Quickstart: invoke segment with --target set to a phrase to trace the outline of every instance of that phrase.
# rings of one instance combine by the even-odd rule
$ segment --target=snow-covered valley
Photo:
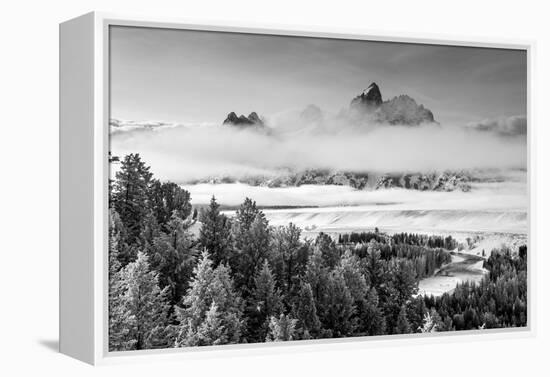
[[[519,180],[508,182],[476,184],[471,192],[426,192],[402,189],[358,190],[346,186],[316,185],[306,185],[295,187],[274,188],[241,184],[198,184],[184,187],[189,191],[195,203],[206,204],[214,194],[219,202],[227,207],[237,207],[247,196],[257,201],[272,226],[281,226],[292,223],[302,228],[302,238],[314,238],[320,231],[335,237],[342,233],[378,230],[390,234],[404,232],[446,236],[451,235],[461,246],[453,252],[451,263],[443,267],[432,276],[421,280],[418,294],[439,296],[454,289],[458,283],[467,281],[479,283],[487,271],[483,269],[483,260],[490,255],[491,250],[505,246],[517,251],[518,247],[527,243],[528,223],[526,185]],[[234,215],[235,209],[225,209],[225,213],[230,216]]]

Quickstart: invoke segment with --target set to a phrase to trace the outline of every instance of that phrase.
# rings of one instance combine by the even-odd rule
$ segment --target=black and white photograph
[[[529,191],[528,186],[528,66],[526,49],[478,47],[127,26],[109,27],[109,113],[108,348],[110,352],[273,342],[391,336],[463,332],[480,333],[528,326]]]

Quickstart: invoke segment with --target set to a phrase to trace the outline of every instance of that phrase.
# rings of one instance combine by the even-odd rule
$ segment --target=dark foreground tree
[[[196,261],[197,252],[191,235],[188,230],[186,222],[177,216],[175,211],[172,218],[165,226],[165,232],[160,232],[159,236],[154,239],[153,244],[150,248],[150,260],[152,268],[159,272],[159,282],[162,288],[169,287],[170,302],[174,305],[178,302],[185,292],[188,287]]]
[[[346,284],[343,274],[340,270],[333,270],[328,276],[326,295],[325,299],[323,303],[325,307],[321,320],[324,329],[329,330],[333,337],[343,337],[351,335],[358,324],[353,319],[356,309],[351,293]]]
[[[382,335],[386,333],[386,323],[384,314],[379,304],[379,298],[375,288],[370,288],[360,310],[360,330],[368,335]]]
[[[231,235],[231,226],[228,217],[221,213],[220,212],[219,205],[216,201],[214,195],[211,199],[209,207],[202,212],[199,219],[202,224],[200,231],[199,240],[201,247],[206,249],[210,254],[215,267],[221,263],[228,263],[229,261],[232,240]]]
[[[298,278],[305,272],[309,251],[309,244],[301,241],[301,229],[290,222],[287,226],[282,226],[275,228],[271,235],[271,242],[269,256],[269,260],[278,282],[284,296],[288,296]]]
[[[292,313],[297,320],[297,327],[296,332],[300,339],[308,339],[317,337],[321,328],[321,324],[318,317],[312,290],[310,284],[306,282],[302,282],[297,296],[294,301]]]
[[[275,279],[266,260],[254,280],[255,286],[250,297],[249,297],[247,310],[248,324],[247,338],[251,341],[260,342],[264,340],[267,334],[269,325],[268,321],[271,316],[278,317],[283,308],[280,292],[276,287]]]
[[[116,173],[111,196],[112,205],[119,215],[127,230],[127,240],[128,244],[134,243],[138,240],[149,206],[148,196],[149,185],[152,178],[152,174],[149,167],[142,161],[139,154],[129,154],[122,159],[120,170]]]
[[[190,216],[192,210],[190,193],[175,183],[171,182],[161,182],[156,179],[151,181],[149,190],[150,204],[158,223],[163,226],[169,222],[174,213],[180,218],[185,219]]]
[[[412,332],[410,324],[407,317],[407,311],[405,305],[403,305],[399,313],[397,320],[396,327],[393,332],[395,334],[408,334]]]
[[[247,197],[244,202],[237,211],[232,226],[232,233],[234,242],[232,255],[230,259],[230,264],[237,288],[242,292],[245,297],[249,295],[253,284],[253,280],[256,272],[263,262],[268,256],[270,240],[270,235],[268,223],[263,212],[258,210],[255,203]]]

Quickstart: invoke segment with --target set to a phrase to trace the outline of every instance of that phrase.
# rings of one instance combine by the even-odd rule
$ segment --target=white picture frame
[[[536,331],[535,304],[535,265],[538,251],[534,247],[535,214],[534,151],[535,126],[531,123],[533,111],[531,98],[533,41],[466,39],[430,35],[366,32],[362,30],[328,29],[302,26],[298,27],[226,23],[199,24],[166,18],[152,18],[92,12],[60,24],[60,352],[91,364],[108,364],[121,362],[252,355],[333,349],[337,350],[441,342],[471,341],[479,338],[500,339],[535,336]],[[528,324],[527,328],[488,330],[482,332],[468,331],[422,335],[361,337],[280,343],[246,344],[127,352],[109,352],[107,345],[107,278],[108,206],[109,44],[108,27],[121,25],[161,28],[312,37],[479,47],[521,49],[527,52],[528,183],[529,206],[528,211]]]

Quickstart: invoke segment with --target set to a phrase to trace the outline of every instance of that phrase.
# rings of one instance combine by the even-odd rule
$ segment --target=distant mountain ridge
[[[383,99],[380,88],[374,81],[361,94],[353,98],[350,103],[349,108],[343,115],[347,117],[356,118],[358,114],[360,120],[365,116],[367,121],[372,121],[383,124],[416,126],[425,123],[436,123],[432,111],[419,104],[411,97],[407,95],[401,95],[385,101]],[[230,112],[222,124],[246,128],[252,127],[258,129],[264,129],[267,127],[264,120],[255,112],[251,112],[248,116],[242,115],[238,116],[235,112]],[[321,121],[323,117],[321,109],[314,105],[309,105],[300,113],[300,118],[307,122]]]
[[[195,183],[206,183],[215,184],[240,182],[253,186],[260,186],[273,188],[284,187],[298,187],[304,185],[329,185],[348,186],[359,190],[370,189],[376,190],[380,189],[399,188],[423,191],[444,191],[448,192],[459,190],[465,192],[470,191],[473,178],[465,172],[448,172],[426,174],[420,173],[400,173],[384,174],[364,173],[333,171],[325,169],[310,169],[298,172],[286,172],[276,176],[252,176],[235,178],[228,176],[206,178]]]
[[[381,124],[398,125],[419,125],[423,123],[436,123],[432,112],[421,104],[419,105],[414,99],[407,95],[400,95],[384,102],[380,87],[373,81],[362,93],[351,100],[349,108],[339,115],[345,118],[355,119],[360,124],[364,121],[373,121]],[[153,131],[181,126],[181,124],[157,121],[135,121],[110,118],[111,135],[121,134],[130,132]],[[245,129],[260,131],[266,134],[271,134],[276,128],[270,128],[264,118],[254,111],[247,116],[243,114],[239,115],[232,111],[225,118],[222,125]],[[322,125],[326,119],[322,110],[317,106],[310,103],[299,115],[299,119],[306,124]]]

